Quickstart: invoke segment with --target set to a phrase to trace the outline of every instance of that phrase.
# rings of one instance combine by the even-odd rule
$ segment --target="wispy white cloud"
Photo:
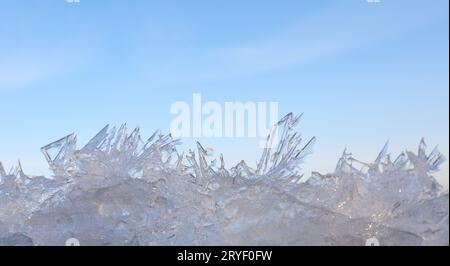
[[[47,80],[58,76],[64,73],[67,69],[66,62],[60,60],[58,61],[52,60],[44,56],[40,56],[37,58],[11,58],[7,60],[2,60],[0,63],[0,90],[4,90],[22,88],[44,80]]]
[[[404,34],[429,25],[434,21],[443,17],[446,13],[435,3],[431,2],[427,4],[415,1],[384,1],[377,4],[370,4],[363,2],[352,2],[346,1],[305,18],[291,28],[258,41],[224,48],[218,51],[218,58],[229,68],[252,72],[306,63],[365,47],[375,46],[379,44],[401,36]]]
[[[169,66],[165,68],[171,70],[175,69],[179,80],[193,80],[197,81],[223,79],[239,76],[251,75],[282,68],[311,63],[361,49],[374,48],[381,44],[385,43],[422,28],[426,28],[438,20],[448,16],[441,4],[433,1],[425,3],[421,1],[400,1],[382,1],[376,4],[371,4],[364,1],[343,1],[300,19],[297,23],[277,32],[270,33],[256,40],[250,40],[227,46],[198,51],[193,51],[187,56],[178,57],[174,66]],[[157,70],[153,74],[160,77],[165,75]],[[166,73],[173,80],[173,75]]]
[[[36,49],[32,47],[27,47],[27,49],[17,49],[7,54],[5,50],[0,51],[0,91],[20,89],[26,88],[42,82],[58,78],[64,77],[79,70],[82,66],[87,57],[85,51],[81,51],[72,45],[66,45],[56,46],[49,45],[47,49]]]
[[[0,92],[5,91],[29,88],[44,82],[67,77],[72,74],[77,73],[89,64],[95,59],[95,53],[98,49],[100,43],[93,32],[76,30],[71,32],[55,34],[55,36],[51,36],[47,33],[36,34],[30,30],[21,32],[20,34],[12,35],[6,31],[5,34],[2,28],[2,37],[0,37]],[[51,28],[47,31],[51,32]]]

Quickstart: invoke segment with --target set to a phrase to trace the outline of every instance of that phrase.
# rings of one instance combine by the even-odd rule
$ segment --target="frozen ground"
[[[211,150],[198,143],[196,151],[189,151],[185,154],[177,151],[177,140],[157,132],[146,141],[142,140],[138,128],[129,133],[125,124],[118,129],[105,127],[82,148],[77,148],[76,136],[72,134],[42,148],[44,154],[54,175],[50,177],[31,176],[24,173],[20,164],[7,173],[0,162],[0,245],[64,245],[69,238],[77,238],[82,245],[365,245],[367,239],[377,238],[381,245],[449,245],[449,195],[432,176],[444,159],[436,148],[427,154],[425,141],[421,141],[417,152],[405,151],[394,159],[390,155],[386,144],[373,163],[360,162],[345,150],[333,173],[323,174],[314,172],[306,182],[300,182],[303,159],[308,156],[316,138],[304,141],[294,129],[300,117],[289,114],[277,124],[281,137],[274,149],[265,149],[256,168],[252,170],[244,161],[231,168],[226,168],[222,156],[214,158]],[[267,142],[277,141],[272,133]]]

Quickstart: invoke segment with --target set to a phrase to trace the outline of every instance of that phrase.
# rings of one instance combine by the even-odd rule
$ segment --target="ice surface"
[[[184,153],[177,150],[178,140],[157,131],[147,140],[142,140],[138,127],[129,133],[126,123],[117,129],[106,126],[82,148],[77,148],[77,135],[71,134],[41,149],[53,173],[52,177],[35,177],[25,174],[20,163],[8,173],[0,162],[0,245],[64,245],[67,239],[76,238],[84,245],[365,245],[366,239],[376,237],[382,245],[448,245],[449,211],[448,194],[431,175],[445,159],[436,148],[427,154],[425,141],[421,140],[417,153],[405,151],[392,161],[387,142],[372,164],[356,160],[350,152],[344,151],[333,173],[325,174],[314,172],[306,182],[299,182],[303,175],[301,167],[314,146],[315,138],[304,141],[295,129],[301,117],[288,114],[275,125],[255,169],[243,161],[228,169],[221,154],[216,158],[212,150],[197,143],[197,148]]]

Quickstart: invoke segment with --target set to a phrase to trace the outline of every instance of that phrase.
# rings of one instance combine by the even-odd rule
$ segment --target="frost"
[[[75,238],[83,245],[364,245],[367,239],[376,237],[382,245],[449,245],[448,194],[430,174],[438,170],[439,165],[445,160],[436,148],[427,154],[425,141],[421,140],[417,153],[405,151],[392,161],[387,142],[372,163],[361,162],[346,150],[338,161],[335,171],[326,175],[315,172],[303,183],[302,166],[306,157],[311,153],[315,138],[305,141],[295,129],[301,118],[289,113],[274,126],[255,168],[243,161],[227,169],[223,155],[216,157],[213,150],[198,143],[196,149],[181,153],[177,150],[178,140],[157,131],[147,140],[142,140],[139,128],[129,131],[126,124],[118,128],[106,126],[82,148],[78,148],[76,134],[71,134],[41,149],[53,173],[52,177],[36,177],[25,174],[20,163],[7,173],[0,162],[0,245],[64,245],[67,239]]]

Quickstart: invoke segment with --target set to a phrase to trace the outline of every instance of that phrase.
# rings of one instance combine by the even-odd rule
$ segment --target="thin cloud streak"
[[[177,74],[176,80],[198,82],[225,79],[258,74],[273,70],[311,63],[328,58],[368,48],[373,48],[395,39],[400,38],[405,34],[427,27],[446,16],[446,12],[437,5],[429,4],[426,8],[410,6],[419,4],[415,2],[395,1],[389,2],[385,1],[378,6],[362,3],[355,5],[353,12],[349,12],[347,4],[343,2],[322,10],[303,19],[294,25],[290,27],[260,39],[223,47],[213,48],[201,51],[192,51],[178,56],[176,62],[171,62],[161,69],[171,70],[166,73],[160,69],[150,69],[145,75],[149,77],[159,79],[164,76],[170,81],[174,81],[174,76],[169,73],[175,69]],[[401,17],[397,15],[402,12],[408,4],[408,10],[415,10]],[[197,67],[201,61],[202,67]]]

